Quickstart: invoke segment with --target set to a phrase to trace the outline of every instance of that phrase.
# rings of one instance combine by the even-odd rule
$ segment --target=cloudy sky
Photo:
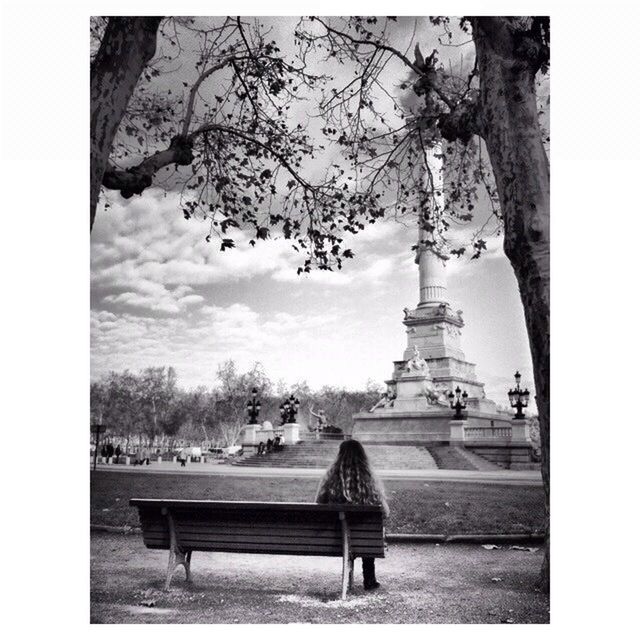
[[[260,361],[273,381],[281,378],[290,383],[305,379],[313,388],[329,384],[361,389],[369,379],[381,382],[391,376],[392,360],[401,358],[406,340],[402,309],[418,303],[418,276],[411,249],[417,231],[394,221],[375,223],[351,241],[356,256],[339,272],[316,272],[306,276],[295,275],[301,258],[285,240],[276,238],[250,247],[242,232],[235,232],[237,248],[222,253],[215,244],[204,242],[208,226],[196,220],[184,221],[175,194],[153,189],[130,201],[114,198],[108,211],[99,211],[91,240],[91,367],[93,379],[109,371],[165,365],[175,366],[182,386],[213,385],[218,364],[231,357],[243,370]],[[528,385],[531,381],[531,365],[517,284],[501,247],[501,238],[495,238],[481,260],[451,260],[448,269],[449,298],[454,309],[463,308],[466,324],[462,340],[467,358],[476,364],[489,396],[502,404],[514,370],[520,369]]]
[[[417,228],[393,221],[379,222],[347,241],[357,257],[346,262],[342,272],[317,272],[301,277],[295,273],[302,260],[286,240],[277,237],[250,247],[242,231],[229,234],[236,242],[235,250],[220,252],[218,243],[206,243],[207,224],[183,218],[176,193],[151,189],[127,201],[110,192],[108,210],[103,196],[91,238],[91,371],[94,379],[109,371],[167,365],[176,367],[183,387],[214,384],[218,364],[232,357],[243,370],[259,360],[271,378],[291,383],[305,379],[314,388],[329,384],[362,389],[369,379],[382,383],[391,376],[392,361],[401,357],[406,343],[402,309],[418,303],[418,275],[411,248],[416,241]],[[522,372],[525,383],[532,387],[531,362],[516,281],[501,248],[502,238],[493,238],[481,260],[457,259],[449,260],[449,300],[454,310],[463,309],[466,323],[462,338],[467,359],[474,363],[490,397],[503,405],[516,368]],[[400,19],[394,39],[411,51],[416,32],[426,52],[435,44],[426,19]],[[296,18],[266,18],[281,46],[288,46]],[[178,90],[189,73],[189,58],[185,59],[176,78],[162,80]],[[406,77],[406,70],[390,64],[388,86],[393,86]],[[326,67],[340,84],[352,71],[334,67]],[[291,117],[301,119],[310,107],[301,103]],[[450,55],[463,56],[460,48]]]

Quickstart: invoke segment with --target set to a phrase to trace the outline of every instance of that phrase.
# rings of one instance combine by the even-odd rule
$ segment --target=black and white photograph
[[[324,15],[297,15],[276,5],[248,12],[233,5],[113,3],[39,13],[37,33],[54,33],[51,56],[3,45],[3,106],[48,132],[37,143],[47,150],[38,166],[21,161],[17,115],[3,118],[3,161],[24,179],[7,187],[9,223],[33,204],[31,268],[6,262],[14,305],[7,334],[16,391],[8,393],[6,455],[11,458],[9,512],[32,514],[16,521],[30,570],[16,572],[15,591],[54,628],[64,618],[96,633],[106,624],[137,636],[139,625],[204,632],[214,625],[248,633],[285,632],[284,625],[350,625],[342,631],[387,636],[397,624],[412,633],[495,625],[573,633],[589,626],[589,615],[626,638],[627,591],[614,573],[626,551],[615,548],[632,510],[626,477],[607,487],[636,451],[628,394],[634,379],[612,362],[617,353],[633,363],[629,335],[603,330],[599,319],[620,295],[605,270],[633,273],[595,251],[628,261],[621,226],[609,242],[603,188],[615,197],[610,171],[624,181],[633,163],[623,155],[606,159],[601,120],[583,148],[566,143],[575,128],[586,132],[597,117],[567,97],[566,73],[609,80],[588,67],[586,48],[567,50],[567,15],[556,17],[546,5],[520,16],[521,7],[471,16],[453,2],[450,15],[422,15],[437,8],[416,4],[392,17],[394,6],[327,5]],[[559,50],[552,115],[552,27]],[[590,178],[564,169],[576,160],[591,165]],[[3,15],[3,34],[16,29],[18,12]],[[615,374],[617,385],[592,379],[594,372]],[[6,236],[18,251],[27,229]],[[32,83],[38,102],[17,89]],[[58,121],[57,110],[85,115]],[[25,124],[25,147],[38,152]],[[314,13],[319,7],[299,5],[294,11]],[[34,60],[40,71],[26,80]]]
[[[548,621],[548,499],[549,277],[549,111],[550,21],[548,17],[252,17],[113,17],[91,18],[91,622],[99,623],[163,622],[250,623],[544,623]],[[457,596],[444,601],[454,566]]]

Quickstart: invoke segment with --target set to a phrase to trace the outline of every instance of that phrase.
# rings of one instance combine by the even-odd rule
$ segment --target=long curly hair
[[[381,505],[387,516],[389,511],[383,486],[372,470],[367,456],[361,443],[355,440],[345,440],[341,444],[335,461],[327,471],[320,484],[316,497],[316,503],[344,503]]]

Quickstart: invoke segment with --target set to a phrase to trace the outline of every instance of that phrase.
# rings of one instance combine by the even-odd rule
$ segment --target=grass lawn
[[[543,531],[544,495],[542,487],[451,482],[426,482],[422,480],[389,480],[385,482],[391,513],[387,526],[387,533],[421,533],[450,535],[469,533],[529,533]],[[312,501],[318,484],[317,478],[248,478],[214,476],[162,475],[130,472],[122,473],[92,472],[91,477],[91,524],[139,526],[137,510],[129,507],[129,498],[159,498],[273,501]]]

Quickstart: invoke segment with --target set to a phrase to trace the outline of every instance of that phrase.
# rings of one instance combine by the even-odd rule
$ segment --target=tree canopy
[[[227,231],[235,227],[253,230],[252,244],[278,233],[291,240],[304,257],[301,270],[338,268],[353,255],[344,238],[384,216],[412,217],[435,234],[434,247],[444,248],[449,227],[473,221],[479,198],[490,210],[481,224],[476,224],[470,243],[475,257],[487,246],[482,236],[500,229],[501,214],[486,151],[477,136],[483,127],[477,111],[478,75],[469,34],[470,20],[461,20],[459,26],[443,16],[419,23],[429,34],[415,33],[419,19],[366,17],[300,19],[292,33],[257,18],[226,17],[222,18],[166,18],[159,22],[156,53],[139,77],[118,128],[101,187],[130,199],[152,185],[182,191],[181,212],[186,218],[199,217],[210,221],[206,240],[216,239],[223,251],[235,246]],[[437,149],[446,162],[447,180],[443,206],[428,186],[428,151],[444,140]],[[541,75],[548,70],[548,20],[536,19],[528,28],[529,40],[541,43],[535,48]],[[459,62],[447,53],[446,68],[437,49],[425,57],[418,45],[408,54],[406,37],[439,39],[439,48],[465,51]],[[96,61],[108,43],[109,23],[95,18],[92,29]],[[442,250],[460,255],[468,249],[459,243]],[[413,35],[407,29],[415,20]]]
[[[381,389],[371,384],[364,390],[356,391],[330,386],[313,391],[304,380],[289,386],[280,381],[276,384],[269,377],[260,363],[255,363],[248,371],[239,372],[235,361],[229,359],[219,366],[214,384],[187,390],[178,385],[177,375],[172,367],[150,367],[136,373],[129,371],[111,372],[91,384],[90,402],[92,422],[106,427],[107,434],[121,437],[136,443],[169,442],[179,440],[195,443],[206,441],[225,446],[236,444],[243,427],[247,422],[247,404],[255,387],[261,403],[260,422],[270,421],[275,425],[280,423],[279,405],[292,393],[300,402],[299,421],[303,427],[313,427],[314,421],[310,412],[311,407],[323,408],[331,424],[345,431],[350,427],[352,414],[371,407],[379,397]]]

